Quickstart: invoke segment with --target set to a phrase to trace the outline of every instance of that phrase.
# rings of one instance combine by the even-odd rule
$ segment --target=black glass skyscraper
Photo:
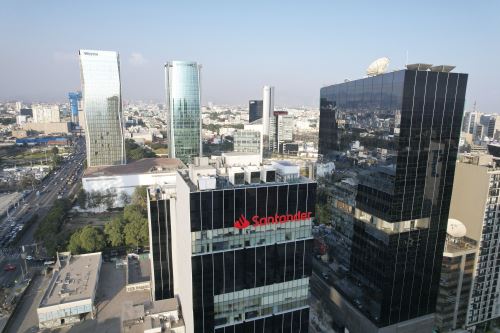
[[[419,66],[428,70],[403,70],[321,88],[320,110],[319,151],[326,160],[334,161],[336,170],[329,187],[332,195],[333,228],[335,241],[333,287],[341,296],[343,302],[337,301],[338,311],[346,313],[337,325],[346,326],[351,332],[361,332],[359,324],[353,322],[349,312],[359,313],[375,327],[384,327],[433,313],[435,309],[451,194],[468,76],[464,74],[445,72],[442,67]],[[340,304],[346,301],[350,303],[347,307]]]
[[[191,165],[186,169],[180,169],[171,183],[153,186],[148,192],[148,203],[152,275],[152,295],[155,300],[177,297],[180,301],[186,332],[234,333],[245,332],[294,332],[307,333],[309,324],[309,281],[312,270],[312,226],[315,214],[316,194],[316,182],[300,176],[298,166],[282,161],[267,165],[252,164],[245,167],[228,167],[216,168],[201,160],[200,165]]]
[[[280,184],[253,186],[212,191],[194,192],[190,193],[191,225],[195,247],[191,258],[192,270],[193,310],[195,332],[233,333],[244,332],[308,332],[309,320],[309,278],[311,274],[312,243],[310,221],[282,222],[257,227],[253,225],[254,216],[263,217],[289,216],[309,212],[309,219],[314,215],[316,183],[303,182],[298,184]],[[235,221],[244,216],[252,225],[242,230],[234,229]]]
[[[150,237],[150,246],[152,265],[152,299],[155,301],[162,300],[174,297],[173,282],[172,251],[171,205],[170,198],[162,195],[153,190],[148,191],[148,201]]]
[[[262,118],[263,114],[263,101],[261,100],[250,100],[249,103],[249,121],[250,123],[254,121]]]

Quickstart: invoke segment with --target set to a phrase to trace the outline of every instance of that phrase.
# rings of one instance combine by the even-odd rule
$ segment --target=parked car
[[[4,267],[4,271],[12,271],[16,270],[16,266],[11,264],[6,264]]]

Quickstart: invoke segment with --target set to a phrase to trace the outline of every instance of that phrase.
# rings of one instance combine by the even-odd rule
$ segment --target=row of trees
[[[219,133],[220,128],[225,127],[229,127],[237,129],[244,129],[244,124],[232,124],[228,125],[212,124],[202,124],[202,128],[214,132]]]
[[[109,209],[113,208],[116,200],[119,199],[124,206],[130,204],[131,200],[130,196],[126,193],[122,192],[118,198],[118,196],[115,189],[108,189],[104,191],[99,191],[85,192],[82,188],[77,195],[77,203],[81,209],[92,208],[100,208]]]
[[[38,226],[38,227],[34,235],[36,241],[43,243],[48,255],[53,257],[57,251],[64,246],[67,238],[63,231],[63,225],[66,218],[67,214],[71,207],[71,202],[67,199],[58,199]]]
[[[128,139],[126,139],[125,144],[126,153],[127,161],[129,162],[139,160],[143,158],[157,157],[156,156],[156,154],[152,151],[151,150],[137,144],[134,140]]]
[[[118,247],[122,246],[137,247],[148,244],[149,238],[146,197],[146,188],[137,188],[131,199],[131,204],[125,207],[123,214],[114,218],[105,225],[104,229],[93,226],[86,226],[78,230],[71,235],[68,246],[68,250],[75,254],[100,251],[107,247]]]

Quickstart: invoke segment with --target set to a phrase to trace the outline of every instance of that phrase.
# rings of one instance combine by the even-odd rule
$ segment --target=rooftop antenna
[[[405,68],[408,64],[408,56],[409,58],[408,53],[409,53],[407,49],[406,52],[406,59]]]

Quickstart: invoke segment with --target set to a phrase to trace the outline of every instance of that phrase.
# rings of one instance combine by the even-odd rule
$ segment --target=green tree
[[[61,236],[60,233],[68,211],[71,207],[71,202],[67,199],[60,199],[56,201],[47,214],[40,223],[37,228],[34,235],[36,240],[42,243],[50,256],[54,255],[56,251],[62,248],[67,239]]]
[[[140,207],[132,204],[125,207],[123,214],[123,217],[126,222],[129,223],[134,221],[138,221],[142,219],[146,219],[146,218],[142,211]]]
[[[221,126],[217,124],[209,124],[207,125],[203,124],[202,127],[204,129],[206,129],[210,131],[214,132],[218,134],[219,132],[219,130]]]
[[[39,182],[33,175],[29,174],[28,175],[24,175],[21,179],[20,184],[23,189],[34,189],[35,185],[37,185]]]
[[[55,167],[62,163],[63,159],[60,155],[53,155],[52,160],[52,166]]]
[[[59,150],[58,147],[54,147],[51,149],[51,153],[54,155],[58,155],[59,154]]]
[[[116,190],[114,189],[107,189],[103,197],[103,203],[106,207],[108,210],[112,208],[113,208],[115,202],[116,196],[117,198]]]
[[[107,238],[109,244],[114,247],[124,245],[124,228],[125,224],[122,217],[115,217],[109,222],[105,225],[104,232]]]
[[[132,196],[132,205],[133,205],[139,208],[140,212],[145,216],[147,215],[147,188],[144,186],[139,186],[141,187],[136,187]]]
[[[146,218],[145,219],[141,214],[140,218],[135,218],[131,220],[125,225],[124,229],[125,237],[125,241],[126,245],[132,246],[139,247],[139,245],[143,245],[147,244],[149,239],[148,222]]]
[[[106,244],[105,238],[101,230],[92,226],[88,225],[75,232],[70,238],[68,246],[68,250],[74,253],[86,253],[100,251],[105,248]]]
[[[73,254],[79,254],[82,252],[80,242],[80,230],[76,230],[71,236],[67,247],[67,250]]]
[[[90,252],[101,251],[106,245],[105,238],[101,230],[95,227],[91,226],[85,226],[82,230],[80,236],[81,246],[84,251]]]
[[[125,142],[125,146],[127,159],[129,162],[132,161],[138,160],[143,158],[156,157],[156,154],[152,151],[143,146],[138,145],[135,141],[131,139],[127,139]]]
[[[104,196],[102,192],[98,191],[93,191],[89,193],[88,194],[88,207],[90,208],[94,208],[99,207],[103,204],[104,200]]]
[[[316,221],[321,224],[331,224],[331,220],[332,216],[331,211],[328,205],[329,204],[317,204],[316,207]]]
[[[85,209],[87,205],[87,193],[82,189],[81,188],[77,195],[76,201],[80,208]]]
[[[131,203],[131,199],[130,195],[129,195],[125,192],[121,192],[120,197],[119,195],[119,200],[121,201],[123,206],[126,206],[130,204]]]

